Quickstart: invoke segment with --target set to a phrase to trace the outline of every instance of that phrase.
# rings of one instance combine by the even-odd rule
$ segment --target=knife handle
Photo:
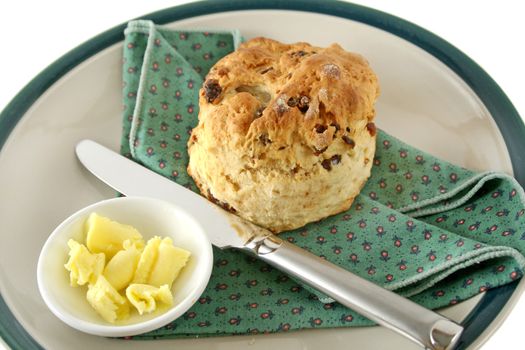
[[[258,237],[247,243],[243,249],[258,256],[259,258],[331,297],[338,302],[350,308],[373,321],[397,332],[422,346],[426,349],[437,350],[453,350],[463,330],[461,326],[450,320],[409,300],[383,288],[344,269],[279,238],[273,234],[269,236]]]

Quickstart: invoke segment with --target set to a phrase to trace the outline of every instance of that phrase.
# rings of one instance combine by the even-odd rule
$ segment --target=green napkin
[[[298,245],[388,289],[393,290],[429,308],[436,308],[456,303],[488,289],[508,283],[522,276],[525,247],[524,191],[509,175],[491,172],[478,173],[453,165],[414,148],[380,130],[372,175],[350,210],[280,236]],[[241,38],[236,31],[208,32],[174,30],[158,26],[148,21],[135,21],[128,24],[123,52],[124,107],[122,153],[153,170],[197,192],[196,187],[186,172],[188,160],[186,145],[191,130],[197,124],[198,106],[198,92],[207,71],[217,60],[235,49]],[[214,268],[210,282],[198,302],[178,320],[162,328],[133,338],[142,339],[188,337],[287,331],[308,328],[363,326],[373,324],[355,312],[314,291],[266,264],[236,251],[214,249]]]

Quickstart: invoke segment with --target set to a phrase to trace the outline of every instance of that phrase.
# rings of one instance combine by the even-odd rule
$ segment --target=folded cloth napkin
[[[290,232],[282,233],[281,237],[388,289],[393,290],[429,308],[437,308],[456,303],[488,289],[508,283],[522,276],[525,247],[524,191],[509,175],[491,172],[478,173],[453,165],[414,148],[380,130],[371,177],[350,210]],[[206,32],[178,30],[157,26],[148,21],[133,21],[126,28],[123,63],[124,107],[122,153],[153,170],[197,192],[196,187],[186,172],[188,160],[186,145],[190,132],[197,122],[199,89],[208,70],[218,59],[235,49],[240,40],[239,32]],[[178,320],[162,328],[133,338],[142,339],[188,337],[287,331],[308,328],[341,327],[371,325],[370,321],[351,310],[316,292],[266,264],[236,251],[215,249],[214,268],[210,282],[197,303]]]

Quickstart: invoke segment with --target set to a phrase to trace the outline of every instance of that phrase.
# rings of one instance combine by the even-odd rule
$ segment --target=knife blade
[[[269,231],[226,211],[186,188],[91,140],[83,140],[77,144],[76,153],[79,160],[89,171],[112,188],[127,196],[152,197],[181,205],[198,220],[212,243],[220,249],[233,248],[252,254],[331,297],[335,300],[381,325],[393,330],[417,343],[427,349],[437,350],[454,349],[463,330],[461,326],[442,316],[310,253],[274,235]]]

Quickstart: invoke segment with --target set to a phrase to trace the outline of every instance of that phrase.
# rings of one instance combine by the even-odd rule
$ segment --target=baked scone
[[[188,145],[190,159],[188,171],[203,194],[212,201],[245,218],[276,233],[296,228],[348,209],[369,176],[375,149],[376,129],[374,123],[374,104],[379,92],[377,77],[362,56],[344,51],[337,43],[325,48],[314,47],[306,43],[285,44],[266,38],[256,38],[242,44],[239,49],[218,61],[208,74],[200,92],[198,125],[193,129]]]

